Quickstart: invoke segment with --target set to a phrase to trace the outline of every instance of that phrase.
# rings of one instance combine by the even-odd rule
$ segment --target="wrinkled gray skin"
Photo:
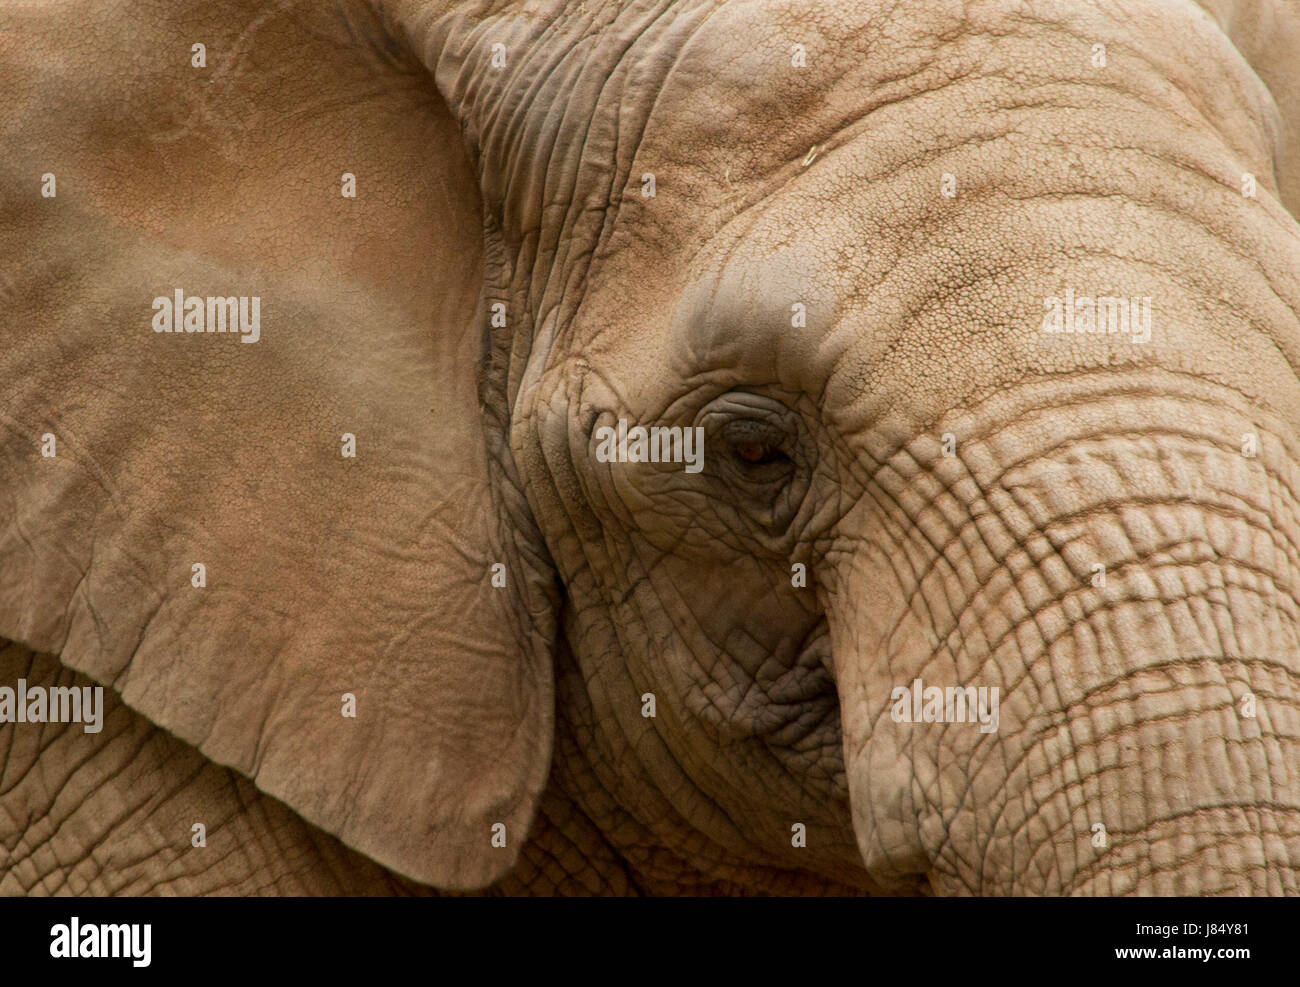
[[[1300,661],[1297,637],[1300,241],[1294,21],[1279,4],[1159,2],[818,2],[441,4],[410,0],[382,5],[127,4],[112,13],[0,2],[0,199],[5,308],[0,333],[0,639],[0,680],[107,686],[105,727],[0,725],[0,892],[706,892],[1020,894],[1294,894],[1300,857]],[[192,294],[261,296],[261,340],[154,334],[149,301],[178,287]],[[1152,340],[1042,333],[1043,299],[1074,293],[1151,297]],[[595,429],[617,422],[704,427],[705,468],[599,461]],[[1000,689],[999,726],[893,721],[891,691],[917,680]],[[339,195],[343,172],[357,175],[357,198]],[[38,196],[44,173],[57,174],[57,197]]]

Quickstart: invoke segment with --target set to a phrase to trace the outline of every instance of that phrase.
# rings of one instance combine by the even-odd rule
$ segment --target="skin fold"
[[[33,4],[0,0],[0,378],[0,682],[104,688],[104,725],[0,722],[0,894],[1296,894],[1300,861],[1300,507],[1296,501],[1300,439],[1300,79],[1293,59],[1300,18],[1281,0],[834,3],[813,0],[253,3]],[[260,339],[154,332],[150,301],[174,292],[261,298]],[[702,470],[674,462],[607,462],[599,435],[618,424],[701,429]],[[1150,335],[1044,332],[1045,314],[1058,299],[1147,299]],[[913,685],[998,691],[997,723],[899,720]]]

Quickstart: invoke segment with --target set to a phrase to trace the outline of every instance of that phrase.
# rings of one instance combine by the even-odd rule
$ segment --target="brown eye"
[[[782,454],[769,444],[755,441],[741,441],[734,444],[733,448],[736,456],[744,462],[751,465],[760,465],[768,463],[782,457]]]

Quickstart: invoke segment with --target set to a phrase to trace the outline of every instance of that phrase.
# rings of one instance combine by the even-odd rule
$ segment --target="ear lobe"
[[[27,202],[0,224],[0,251],[22,260],[0,334],[0,633],[119,690],[125,702],[360,851],[406,876],[446,888],[481,888],[509,871],[525,838],[550,766],[555,586],[544,548],[493,438],[474,383],[483,357],[481,214],[459,133],[442,106],[405,77],[376,80],[374,63],[327,39],[297,37],[290,20],[260,27],[261,56],[302,84],[294,97],[323,103],[283,117],[292,134],[237,126],[224,135],[223,161],[178,153],[150,185],[124,180],[117,156],[90,154],[76,142],[97,129],[80,99],[5,116],[4,146],[21,149],[1,179],[4,202]],[[259,340],[246,346],[236,334],[154,332],[151,301],[180,289],[186,297],[259,297]],[[177,130],[170,90],[122,92],[114,146],[132,150],[141,170],[156,165],[157,133]],[[28,22],[33,64],[0,67],[0,85],[41,69],[41,38],[58,36],[53,18],[46,31]],[[195,204],[251,203],[235,239],[213,215],[194,216]],[[58,171],[58,197],[33,203],[29,176]],[[106,60],[91,87],[133,75]],[[355,102],[330,96],[341,83],[375,95]],[[338,175],[357,176],[357,199],[340,197]],[[311,159],[279,152],[286,145],[311,149]]]

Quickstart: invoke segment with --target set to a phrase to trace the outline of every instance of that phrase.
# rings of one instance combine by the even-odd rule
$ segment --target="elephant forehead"
[[[735,245],[726,237],[709,249],[703,259],[705,270],[689,281],[671,320],[668,335],[671,368],[681,375],[711,368],[741,370],[749,381],[765,380],[802,390],[815,382],[809,374],[815,364],[818,338],[834,319],[839,299],[847,288],[843,271],[836,270],[815,238],[803,235],[781,244],[768,244],[756,236]]]
[[[857,132],[870,113],[936,91],[962,88],[951,84],[995,75],[1003,63],[1023,54],[1005,50],[1000,58],[995,17],[968,17],[960,3],[913,5],[902,15],[894,3],[819,4],[803,0],[722,4],[668,52],[643,43],[639,71],[629,74],[623,97],[645,100],[652,108],[638,147],[638,160],[650,167],[658,159],[663,167],[680,166],[723,187],[763,177],[836,144]],[[915,114],[916,138],[923,140],[944,131],[943,115]],[[1034,71],[1057,78],[1049,49],[1039,52]],[[949,112],[960,111],[960,98],[950,98]]]
[[[711,146],[735,145],[735,137],[750,124],[772,128],[762,143],[749,144],[754,152],[799,146],[807,135],[856,116],[880,84],[903,75],[915,77],[917,91],[927,87],[926,65],[934,65],[941,45],[953,42],[961,19],[939,11],[914,9],[905,18],[890,14],[880,2],[831,5],[799,0],[725,3],[709,14],[677,49],[662,75],[654,116],[664,130],[706,138]]]
[[[892,350],[942,349],[953,332],[970,340],[977,328],[984,347],[997,335],[1038,325],[1037,295],[1019,294],[1024,312],[1007,313],[1006,287],[998,282],[1009,254],[1024,253],[1023,241],[1041,236],[1046,219],[1027,215],[993,225],[978,210],[942,198],[933,168],[895,168],[883,161],[876,138],[862,134],[777,183],[732,217],[691,256],[663,340],[663,360],[680,376],[713,369],[734,370],[750,382],[764,382],[811,394],[822,393],[835,367],[848,356],[855,369],[878,367]],[[633,251],[622,259],[635,266],[648,264]],[[640,334],[634,341],[642,354],[648,341]]]
[[[1126,96],[1185,120],[1202,118],[1218,90],[1241,93],[1243,81],[1212,59],[1205,29],[1188,10],[1151,3],[1133,3],[1131,15],[1151,30],[1137,30],[1104,4],[1045,4],[1032,10],[1009,3],[945,3],[905,5],[881,2],[830,5],[790,0],[774,3],[724,3],[666,49],[656,48],[651,34],[638,46],[637,69],[617,76],[604,88],[619,90],[619,114],[631,115],[628,105],[651,107],[637,140],[632,170],[634,192],[647,175],[655,175],[658,199],[624,201],[620,215],[660,234],[641,233],[662,243],[699,246],[723,224],[844,145],[868,138],[870,153],[862,179],[927,165],[954,148],[971,148],[1026,127],[1059,140],[1064,125],[1049,110],[1071,110],[1080,148],[1106,141],[1105,132],[1124,114],[1116,105]],[[1186,51],[1175,51],[1159,44],[1156,17],[1186,20]],[[1257,115],[1217,108],[1214,116],[1246,129]],[[1095,64],[1097,47],[1123,63],[1108,75]],[[1238,134],[1231,143],[1243,156],[1252,140]],[[1266,174],[1268,162],[1251,160],[1251,166]],[[1123,134],[1115,134],[1114,146],[1127,146]]]

